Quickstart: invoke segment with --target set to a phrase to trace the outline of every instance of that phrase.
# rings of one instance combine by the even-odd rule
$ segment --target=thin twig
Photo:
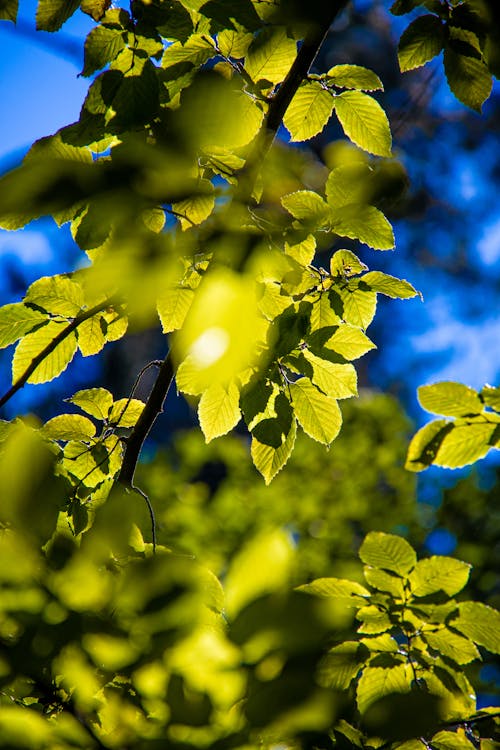
[[[79,314],[37,355],[33,359],[30,364],[23,373],[15,382],[12,386],[0,399],[0,408],[9,401],[25,384],[31,375],[40,364],[56,349],[58,345],[68,337],[71,333],[77,329],[79,325],[100,312],[104,310],[112,304],[112,299],[108,299]]]

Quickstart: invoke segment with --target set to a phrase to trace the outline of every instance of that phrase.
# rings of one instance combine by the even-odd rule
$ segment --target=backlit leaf
[[[369,202],[370,194],[370,182],[373,175],[373,171],[367,164],[361,163],[352,163],[337,167],[332,169],[327,179],[325,188],[327,201],[332,208],[340,208],[347,205],[354,204],[363,204]]]
[[[302,83],[285,113],[283,123],[290,133],[292,141],[301,141],[308,140],[322,131],[332,114],[334,103],[332,95],[327,91],[316,81]]]
[[[79,313],[84,303],[84,298],[82,289],[78,283],[64,276],[55,276],[51,277],[43,277],[35,281],[28,289],[23,302],[34,304],[53,314],[59,314],[64,316],[73,317]]]
[[[290,384],[290,390],[294,412],[303,430],[312,438],[324,444],[329,445],[339,433],[342,422],[342,416],[336,400],[324,394],[315,387],[308,378],[301,378]]]
[[[366,597],[369,597],[369,592],[365,587],[358,583],[353,581],[332,577],[327,578],[318,578],[310,583],[299,586],[297,590],[310,594],[326,598],[342,599],[354,606],[358,605],[363,605]]]
[[[123,398],[114,402],[109,414],[108,421],[115,426],[122,427],[131,427],[135,425],[139,418],[144,408],[145,404],[140,400],[133,398],[131,399]]]
[[[363,329],[366,329],[373,319],[376,311],[377,299],[376,293],[366,288],[363,284],[362,280],[353,279],[345,286],[340,287],[336,292],[341,300],[343,308],[342,317],[346,322]]]
[[[347,91],[334,98],[335,111],[346,136],[359,147],[373,154],[381,156],[391,156],[392,141],[389,124],[385,112],[375,99],[364,93],[357,91]]]
[[[293,216],[298,219],[309,221],[320,225],[326,217],[328,213],[328,206],[320,195],[312,191],[303,190],[284,196],[281,200],[283,207]]]
[[[217,384],[212,385],[203,393],[198,406],[198,414],[201,428],[204,434],[207,443],[213,439],[227,433],[236,426],[241,416],[239,405],[239,390],[234,383],[230,383],[226,386]]]
[[[39,311],[26,306],[21,303],[12,303],[4,306],[0,308],[0,348],[4,348],[15,342],[20,338],[31,331],[37,326],[47,321],[47,316]]]
[[[352,680],[359,672],[364,661],[360,655],[360,643],[347,641],[331,649],[321,660],[319,665],[318,676],[321,685],[336,690],[347,690]]]
[[[86,39],[84,49],[84,65],[82,73],[83,76],[90,76],[95,72],[103,68],[110,62],[115,59],[118,55],[126,47],[126,30],[112,26],[99,25],[90,31]]]
[[[76,414],[63,414],[55,417],[45,423],[42,429],[42,434],[46,437],[56,440],[68,441],[71,440],[85,440],[94,437],[96,432],[95,425],[86,417]]]
[[[487,385],[485,385],[480,393],[483,399],[485,404],[493,409],[498,412],[500,412],[500,388]]]
[[[437,750],[475,750],[475,743],[471,742],[464,734],[451,731],[440,731],[431,738],[431,746]]]
[[[445,32],[444,27],[440,19],[434,15],[428,14],[415,19],[402,34],[398,48],[398,57],[401,73],[423,66],[441,52],[445,38]]]
[[[330,261],[330,272],[332,276],[349,277],[360,273],[368,268],[351,250],[341,249],[334,253]]]
[[[83,356],[90,356],[96,354],[103,349],[106,342],[106,338],[103,331],[103,326],[101,322],[101,316],[97,315],[84,321],[78,326],[77,331],[78,346]]]
[[[410,666],[405,664],[400,664],[391,668],[373,667],[366,667],[363,672],[358,682],[356,692],[358,709],[363,714],[371,704],[387,695],[395,693],[406,693],[410,691],[412,679],[413,679]]]
[[[238,59],[243,58],[246,54],[249,46],[254,38],[252,34],[243,32],[237,32],[233,30],[222,30],[217,37],[217,44],[223,56]]]
[[[500,612],[485,604],[478,602],[469,602],[459,602],[459,616],[451,621],[450,624],[464,635],[472,640],[477,644],[496,654],[500,654]]]
[[[66,324],[51,321],[38,330],[23,337],[17,346],[14,355],[12,365],[13,382],[20,378],[34,359],[38,355],[53,342],[56,337],[66,328]],[[27,382],[32,383],[39,383],[48,382],[64,371],[75,355],[77,348],[77,340],[74,330],[56,346],[54,350],[47,355],[30,376]]]
[[[354,360],[362,356],[367,352],[376,348],[375,344],[366,336],[360,328],[347,324],[342,324],[337,329],[333,335],[325,342],[325,347],[336,352],[348,360]]]
[[[364,563],[373,567],[392,571],[400,575],[406,575],[413,569],[417,561],[415,550],[411,546],[406,540],[399,536],[388,534],[381,532],[370,532],[365,538],[359,550],[359,556]]]
[[[101,388],[93,388],[91,389],[84,389],[77,392],[67,400],[77,406],[85,412],[100,420],[106,420],[113,403],[113,399],[112,395],[107,389]]]
[[[329,83],[333,83],[336,86],[351,89],[357,89],[366,91],[383,90],[383,85],[379,77],[371,70],[362,66],[347,64],[342,64],[330,68],[326,74]]]
[[[393,231],[391,225],[382,212],[370,205],[349,204],[338,209],[331,209],[330,216],[332,229],[341,236],[357,239],[375,249],[388,250],[393,248],[395,243]]]
[[[460,54],[447,45],[444,52],[444,67],[448,84],[452,92],[462,103],[478,112],[482,111],[482,105],[489,96],[492,88],[492,77],[485,63],[480,59]]]
[[[3,0],[0,4],[0,20],[12,21],[12,22],[16,23],[18,10],[18,0]]]
[[[194,298],[194,290],[186,287],[179,286],[167,290],[161,294],[157,301],[157,309],[164,333],[169,333],[182,327],[187,314]]]
[[[429,412],[440,415],[459,417],[481,413],[483,409],[483,405],[476,391],[462,384],[448,381],[444,381],[430,385],[418,387],[418,399],[421,406]]]
[[[394,277],[379,271],[371,271],[363,275],[362,280],[364,283],[368,284],[370,288],[377,292],[393,298],[405,299],[417,296],[419,294],[412,285],[405,280]]]
[[[191,196],[181,201],[172,204],[172,210],[179,220],[183,230],[187,230],[193,226],[199,225],[209,217],[213,210],[215,205],[215,199],[213,185],[207,180],[203,180],[199,182],[200,193]]]
[[[448,596],[452,596],[462,590],[468,581],[471,566],[465,562],[444,556],[434,556],[418,561],[409,577],[409,581],[413,595],[421,597],[441,591],[445,592]]]
[[[312,367],[313,373],[311,378],[313,383],[327,395],[337,399],[349,398],[357,395],[357,376],[355,368],[350,364],[336,364],[317,356],[305,348],[303,354]]]
[[[245,58],[245,69],[253,81],[266,80],[273,84],[283,81],[295,58],[297,47],[296,41],[289,37],[284,27],[269,27],[260,32],[254,39]]]
[[[442,420],[436,420],[429,423],[419,430],[413,437],[409,445],[405,467],[408,470],[417,472],[425,469],[434,461],[437,450],[445,434],[450,431],[453,427],[452,423]]]
[[[447,628],[442,628],[438,630],[422,632],[422,636],[431,648],[459,664],[467,664],[475,660],[480,658],[480,653],[472,641],[457,634],[451,631]]]
[[[276,474],[281,470],[288,460],[293,450],[296,436],[296,423],[293,419],[290,430],[282,444],[277,448],[260,442],[252,435],[251,456],[256,467],[264,478],[266,484],[269,484]]]
[[[444,434],[436,453],[433,463],[448,468],[458,468],[474,462],[485,456],[491,446],[490,441],[496,428],[496,424],[486,423],[474,423],[461,425],[454,424],[452,428]]]
[[[389,573],[385,570],[379,568],[375,568],[365,565],[364,572],[365,579],[369,585],[380,591],[389,592],[394,598],[403,598],[404,592],[403,585],[403,581],[400,576]]]
[[[310,318],[310,327],[312,332],[327,327],[337,326],[341,321],[339,316],[332,306],[330,297],[326,292],[322,292],[314,302]]]

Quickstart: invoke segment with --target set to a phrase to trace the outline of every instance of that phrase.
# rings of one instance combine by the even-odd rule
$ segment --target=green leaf
[[[458,617],[450,622],[453,627],[482,647],[493,653],[500,654],[500,612],[480,602],[472,602],[468,601],[459,603],[459,613]]]
[[[346,322],[363,329],[366,329],[373,319],[375,314],[377,302],[377,295],[363,284],[362,280],[352,279],[346,286],[336,289],[336,292],[340,298],[343,308],[342,317]]]
[[[472,641],[459,635],[445,627],[438,630],[430,631],[424,630],[420,636],[427,642],[430,647],[449,659],[460,665],[467,664],[477,659],[480,659],[480,653]]]
[[[247,33],[237,32],[233,30],[222,30],[217,37],[217,44],[223,56],[238,59],[244,58],[253,39],[253,34]]]
[[[485,385],[481,391],[480,394],[486,406],[488,406],[495,410],[495,411],[500,412],[500,388],[487,385]]]
[[[436,420],[427,424],[416,433],[412,439],[409,446],[405,466],[407,470],[418,472],[423,470],[433,463],[438,448],[445,434],[453,428],[453,424],[445,420]]]
[[[97,315],[82,322],[77,329],[77,338],[79,348],[83,356],[89,356],[94,355],[102,350],[106,342],[106,338],[104,333],[105,325],[101,316]]]
[[[387,612],[383,611],[373,604],[360,609],[356,614],[356,618],[361,621],[361,625],[358,628],[358,632],[364,634],[378,634],[385,633],[393,628],[394,626]]]
[[[207,180],[201,180],[198,184],[200,193],[191,196],[181,201],[172,204],[172,211],[178,216],[182,229],[186,230],[192,227],[200,224],[208,218],[214,209],[215,203],[215,198],[213,185]]]
[[[82,72],[82,76],[89,76],[103,68],[110,62],[114,60],[122,50],[126,48],[127,35],[124,29],[116,26],[99,25],[90,31],[86,39],[84,47],[84,66]]]
[[[125,130],[146,124],[157,115],[159,107],[159,85],[156,68],[148,58],[139,72],[135,73],[136,67],[132,68],[128,74],[116,79],[118,84],[111,105],[106,105],[106,115],[114,113],[109,122],[112,123],[112,127]],[[118,71],[108,71],[111,75]]]
[[[397,575],[392,574],[378,568],[373,568],[369,566],[365,566],[364,570],[364,574],[366,582],[377,590],[390,593],[393,597],[401,599],[404,595],[403,580]]]
[[[476,745],[472,742],[463,734],[458,734],[457,732],[444,730],[439,732],[433,736],[430,742],[431,746],[437,750],[475,750]]]
[[[363,672],[358,682],[356,692],[358,709],[362,713],[366,712],[369,706],[373,703],[388,695],[395,693],[406,693],[410,692],[413,677],[410,666],[406,664],[400,664],[391,668],[373,667],[366,667]]]
[[[336,311],[333,309],[329,293],[323,292],[319,296],[314,302],[310,318],[310,328],[312,332],[328,327],[333,327],[338,325],[342,321]]]
[[[304,377],[289,385],[294,412],[304,432],[319,442],[328,445],[338,436],[342,422],[342,416],[337,401],[329,396],[325,395],[314,386],[309,379]]]
[[[373,206],[356,204],[350,204],[330,211],[330,219],[332,228],[338,235],[359,240],[374,249],[385,250],[392,249],[395,244],[394,235],[391,225],[382,212]]]
[[[312,366],[312,382],[328,396],[338,399],[350,398],[357,395],[357,376],[355,368],[350,364],[337,364],[321,358],[305,348],[303,354],[308,363]]]
[[[325,347],[334,351],[339,354],[347,360],[354,360],[362,356],[367,352],[377,347],[375,345],[360,328],[344,323],[338,327],[334,334],[325,342]]]
[[[353,641],[347,641],[329,650],[327,654],[321,659],[318,670],[318,679],[321,685],[331,689],[344,691],[348,689],[352,680],[355,678],[364,662],[363,658],[360,655],[360,643]]]
[[[476,391],[462,384],[448,381],[445,381],[426,386],[422,386],[418,388],[418,399],[421,406],[428,411],[435,414],[448,416],[461,417],[480,414],[483,410],[483,405]]]
[[[474,462],[485,456],[491,446],[490,442],[497,425],[489,423],[474,423],[461,425],[454,424],[450,430],[444,433],[436,452],[433,463],[448,468],[458,468]]]
[[[417,559],[415,551],[409,543],[402,537],[381,532],[370,532],[365,538],[359,550],[359,556],[364,563],[373,567],[388,570],[403,576],[408,574],[415,566]]]
[[[67,324],[51,321],[36,331],[25,335],[16,347],[12,364],[12,371],[13,383],[22,376],[35,357],[39,355],[65,328]],[[28,379],[27,383],[41,383],[50,381],[64,371],[75,355],[77,348],[77,341],[75,333],[71,332],[68,336],[61,341],[44,359],[37,367]]]
[[[194,289],[179,286],[167,290],[161,294],[157,301],[157,309],[164,333],[169,333],[182,327],[185,319],[195,295]]]
[[[93,20],[97,22],[101,20],[110,7],[112,0],[82,0],[80,8],[82,12],[90,16]]]
[[[398,47],[398,58],[401,72],[405,72],[422,66],[439,54],[442,50],[445,38],[445,32],[444,27],[439,18],[433,15],[424,15],[414,20],[407,28],[402,35]]]
[[[245,70],[253,81],[266,80],[272,84],[276,84],[284,80],[296,56],[297,48],[297,42],[288,36],[285,27],[269,27],[261,31],[254,39],[245,58]]]
[[[317,82],[304,82],[299,88],[285,114],[283,120],[284,125],[290,133],[292,141],[302,141],[307,140],[321,132],[327,123],[333,111],[334,103],[333,96]]]
[[[325,188],[327,201],[330,206],[335,209],[352,204],[363,204],[369,202],[370,194],[370,182],[373,177],[373,171],[367,164],[361,163],[354,163],[345,165],[332,169],[327,179]]]
[[[39,311],[26,306],[21,303],[12,303],[4,306],[0,308],[0,348],[4,348],[15,342],[31,331],[36,327],[47,321],[47,316]]]
[[[234,383],[230,383],[227,387],[219,384],[213,384],[203,393],[198,406],[198,414],[201,428],[204,434],[207,443],[215,438],[226,434],[235,427],[241,418],[241,414],[239,406],[239,399],[240,393],[238,388]]]
[[[145,404],[140,400],[132,398],[132,399],[123,398],[114,402],[110,411],[108,419],[109,423],[117,427],[133,427],[137,422],[144,408]]]
[[[63,414],[53,418],[43,425],[42,429],[42,433],[45,437],[57,440],[67,441],[72,440],[86,440],[95,436],[96,432],[95,425],[86,417],[76,414]]]
[[[211,58],[217,55],[213,45],[202,35],[192,34],[185,43],[175,42],[165,50],[162,60],[162,67],[165,68],[181,63],[190,63],[195,67],[201,66]]]
[[[492,78],[486,65],[482,60],[457,53],[452,47],[446,45],[444,53],[444,67],[448,84],[452,92],[462,103],[478,112],[482,111],[482,105],[489,96],[492,88]]]
[[[255,466],[264,478],[266,484],[269,484],[276,474],[281,470],[288,460],[293,450],[296,436],[296,422],[293,420],[288,434],[280,446],[276,448],[272,446],[262,443],[252,435],[251,454]]]
[[[321,196],[312,191],[306,190],[302,190],[287,195],[281,198],[281,202],[284,208],[293,216],[298,219],[308,221],[320,225],[327,216],[329,212],[328,206]]]
[[[359,147],[375,155],[391,157],[392,141],[389,124],[385,112],[375,99],[364,93],[357,91],[347,91],[334,98],[335,111],[346,136]]]
[[[372,289],[377,292],[393,298],[405,299],[417,296],[418,292],[410,283],[405,280],[397,278],[379,271],[371,271],[362,276],[362,281],[367,284]]]
[[[324,598],[342,599],[344,603],[349,603],[353,606],[361,606],[365,604],[366,597],[369,597],[369,591],[359,583],[352,581],[333,577],[316,579],[310,583],[299,586],[296,590]]]
[[[53,32],[58,30],[68,18],[70,18],[80,5],[80,0],[38,0],[36,15],[36,30]]]
[[[290,256],[296,260],[300,265],[305,266],[312,264],[314,258],[316,247],[316,240],[314,235],[310,234],[301,242],[291,245],[285,242],[285,254]]]
[[[326,74],[329,83],[333,83],[336,86],[351,89],[357,89],[366,91],[383,90],[383,85],[379,77],[371,70],[363,66],[346,64],[331,67]]]
[[[16,23],[18,10],[18,0],[0,0],[0,20],[12,21],[12,22]]]
[[[84,304],[84,297],[82,288],[78,283],[64,276],[60,275],[51,277],[43,277],[35,281],[28,289],[23,302],[38,306],[51,313],[69,317],[74,317],[79,313]]]
[[[409,576],[410,587],[414,596],[420,597],[443,591],[450,597],[462,590],[468,580],[471,568],[470,564],[445,556],[433,556],[419,561]]]
[[[107,420],[109,412],[113,404],[113,396],[107,389],[101,388],[94,388],[90,389],[82,389],[66,400],[70,403],[72,403],[88,414],[102,421]]]
[[[341,249],[334,253],[330,261],[330,272],[333,277],[339,276],[342,278],[346,278],[360,273],[368,268],[351,250]]]

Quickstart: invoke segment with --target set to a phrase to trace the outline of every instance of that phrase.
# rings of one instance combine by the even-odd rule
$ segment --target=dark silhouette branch
[[[68,337],[71,333],[77,329],[80,324],[112,305],[113,300],[110,298],[77,315],[36,357],[32,360],[30,364],[23,373],[0,399],[0,408],[4,405],[24,386],[29,378],[35,370],[43,361],[48,356],[56,349],[58,345]]]
[[[134,488],[133,481],[136,467],[142,447],[157,417],[163,410],[163,405],[174,376],[171,352],[169,352],[161,364],[156,380],[144,408],[131,434],[126,441],[126,448],[122,466],[118,479],[123,485]]]

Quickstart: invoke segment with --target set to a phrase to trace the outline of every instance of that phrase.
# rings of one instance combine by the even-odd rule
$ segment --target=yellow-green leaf
[[[281,200],[283,207],[293,216],[298,219],[313,222],[319,226],[329,213],[327,204],[317,193],[307,190],[302,190],[284,196]]]
[[[355,368],[350,364],[341,364],[333,363],[320,357],[305,349],[303,352],[304,356],[312,367],[313,371],[311,381],[328,396],[338,399],[350,398],[357,395],[357,376]]]
[[[217,37],[217,44],[222,56],[240,59],[244,57],[253,39],[253,34],[226,29],[220,32]]]
[[[336,690],[347,690],[353,678],[357,675],[360,670],[364,660],[360,653],[360,644],[355,641],[347,641],[331,649],[320,661],[318,672],[318,678],[321,685],[328,688]]]
[[[472,640],[477,644],[496,654],[500,654],[500,612],[485,604],[478,602],[467,601],[459,603],[459,614],[457,618],[452,620],[450,624],[468,638]]]
[[[347,360],[354,360],[362,356],[370,350],[376,348],[375,344],[371,341],[361,329],[352,325],[346,323],[339,326],[333,335],[326,341],[325,346],[339,354]]]
[[[254,39],[245,58],[245,69],[253,81],[266,80],[273,84],[283,81],[295,58],[297,49],[296,41],[288,36],[285,27],[268,27],[259,33]]]
[[[373,178],[373,171],[368,164],[357,162],[342,165],[331,170],[326,182],[325,188],[326,196],[329,205],[335,209],[351,204],[365,204],[370,202],[371,194],[372,193],[371,182]]]
[[[51,344],[54,340],[65,328],[67,324],[51,321],[38,330],[23,337],[17,346],[13,357],[12,368],[13,383],[20,378],[35,358],[47,347]],[[77,339],[74,331],[67,335],[43,360],[29,377],[27,383],[39,383],[48,382],[64,371],[75,355],[77,348]]]
[[[302,141],[307,140],[321,132],[327,123],[332,113],[334,104],[332,95],[317,82],[304,82],[300,87],[295,95],[284,116],[283,123],[290,133],[292,141]]]
[[[460,54],[447,45],[444,52],[444,68],[448,84],[452,92],[462,103],[480,113],[483,104],[490,95],[492,87],[492,77],[484,61],[480,59]]]
[[[94,437],[96,433],[96,428],[92,421],[82,415],[74,414],[63,414],[55,417],[48,421],[42,428],[42,434],[46,437],[56,440],[68,441],[71,440],[85,440]]]
[[[470,741],[464,734],[445,730],[439,732],[433,736],[430,742],[431,747],[437,750],[475,750],[476,744]]]
[[[365,604],[365,600],[370,594],[368,590],[360,584],[353,581],[332,577],[315,579],[310,583],[299,586],[297,590],[302,591],[309,594],[326,598],[342,599],[346,603],[350,603],[354,606],[361,606]]]
[[[182,230],[186,230],[192,227],[200,224],[208,218],[214,209],[215,203],[214,189],[211,183],[207,180],[201,180],[198,186],[200,192],[181,201],[172,204],[172,210],[177,216],[180,222]]]
[[[375,99],[368,95],[359,91],[347,91],[334,98],[335,111],[346,136],[359,147],[375,155],[391,157],[392,141],[389,124],[385,112]]]
[[[35,281],[28,289],[23,302],[34,304],[51,313],[71,317],[76,316],[81,309],[84,303],[84,298],[83,291],[78,283],[64,276],[60,275],[51,277],[43,277]]]
[[[349,277],[360,273],[368,268],[351,250],[341,249],[334,253],[330,261],[330,272],[332,276]]]
[[[329,445],[339,433],[342,422],[342,416],[337,401],[333,398],[323,393],[314,386],[309,379],[304,377],[289,385],[294,412],[303,430],[313,439],[324,444]]]
[[[402,598],[404,594],[403,582],[400,576],[396,574],[390,573],[385,570],[368,566],[365,566],[364,571],[364,577],[368,584],[378,590],[390,593],[394,598]]]
[[[425,630],[421,636],[428,644],[431,648],[448,658],[459,664],[467,664],[475,660],[480,658],[480,654],[474,643],[470,640],[455,633],[445,626],[439,630],[429,631]]]
[[[418,399],[421,406],[428,411],[435,414],[448,416],[461,417],[480,414],[483,410],[483,405],[476,391],[462,384],[448,381],[443,381],[432,385],[422,386],[418,388]]]
[[[444,556],[433,556],[419,561],[409,576],[409,581],[413,595],[420,597],[435,593],[443,590],[448,596],[452,596],[462,590],[469,578],[471,566],[465,562]]]
[[[356,204],[350,204],[337,209],[331,209],[330,214],[331,227],[338,235],[359,240],[374,249],[385,250],[393,249],[395,242],[392,226],[383,213],[373,206]]]
[[[262,443],[252,435],[251,454],[255,466],[264,478],[266,484],[269,484],[276,474],[281,470],[288,460],[293,450],[296,436],[296,423],[293,419],[289,433],[278,448]]]
[[[385,696],[395,693],[406,693],[410,691],[413,678],[412,672],[410,666],[406,664],[400,664],[391,668],[375,667],[366,667],[363,672],[358,682],[356,692],[358,709],[363,714],[371,704],[379,700]]]
[[[109,414],[109,423],[119,427],[131,427],[135,425],[141,414],[145,406],[144,402],[137,399],[131,399],[123,398],[114,402]]]
[[[450,430],[445,433],[437,449],[433,463],[448,468],[458,468],[474,462],[485,456],[491,446],[490,442],[497,425],[490,423],[474,423],[460,425],[454,424]]]
[[[417,561],[417,557],[415,551],[407,541],[401,537],[396,535],[379,532],[370,532],[365,538],[359,550],[359,556],[364,563],[370,566],[391,571],[400,575],[407,575],[414,567]]]
[[[500,412],[500,388],[487,385],[485,385],[481,391],[481,396],[483,399],[485,404],[493,409],[498,412]]]
[[[162,293],[157,302],[157,309],[164,333],[169,333],[182,327],[187,314],[194,298],[194,290],[186,287],[175,287]]]
[[[90,389],[84,389],[77,392],[67,400],[77,406],[85,412],[98,419],[103,421],[107,419],[110,410],[113,404],[113,396],[107,389],[101,388],[94,388]]]
[[[417,290],[407,281],[384,273],[379,271],[371,271],[362,276],[362,281],[375,291],[383,294],[392,298],[406,299],[414,297],[418,295]]]
[[[377,302],[377,297],[376,293],[363,287],[357,279],[353,279],[347,285],[335,290],[340,297],[343,308],[342,317],[346,322],[365,330],[374,318]]]
[[[415,19],[402,34],[398,48],[398,58],[401,72],[408,71],[422,66],[439,54],[443,47],[445,36],[443,24],[437,16],[428,14]]]
[[[198,406],[198,414],[201,428],[204,434],[207,443],[213,439],[227,433],[236,426],[241,416],[239,405],[239,388],[232,382],[227,385],[213,384],[203,393]]]
[[[98,315],[83,321],[78,327],[77,332],[78,346],[83,356],[90,356],[96,354],[103,349],[106,339],[103,330],[102,317]]]
[[[329,83],[333,83],[336,86],[343,88],[365,90],[363,91],[383,90],[383,85],[379,77],[371,70],[363,66],[347,64],[342,64],[330,68],[326,74]]]
[[[4,306],[0,308],[0,348],[4,348],[15,342],[38,326],[47,321],[47,316],[37,310],[28,307],[21,303],[12,303]]]
[[[329,294],[323,291],[314,301],[310,319],[310,326],[312,332],[326,327],[338,326],[341,321],[339,316],[332,306]]]
[[[442,420],[436,420],[427,424],[416,433],[412,439],[409,446],[405,466],[407,470],[418,472],[427,468],[434,460],[437,449],[445,433],[453,427],[452,423]]]

